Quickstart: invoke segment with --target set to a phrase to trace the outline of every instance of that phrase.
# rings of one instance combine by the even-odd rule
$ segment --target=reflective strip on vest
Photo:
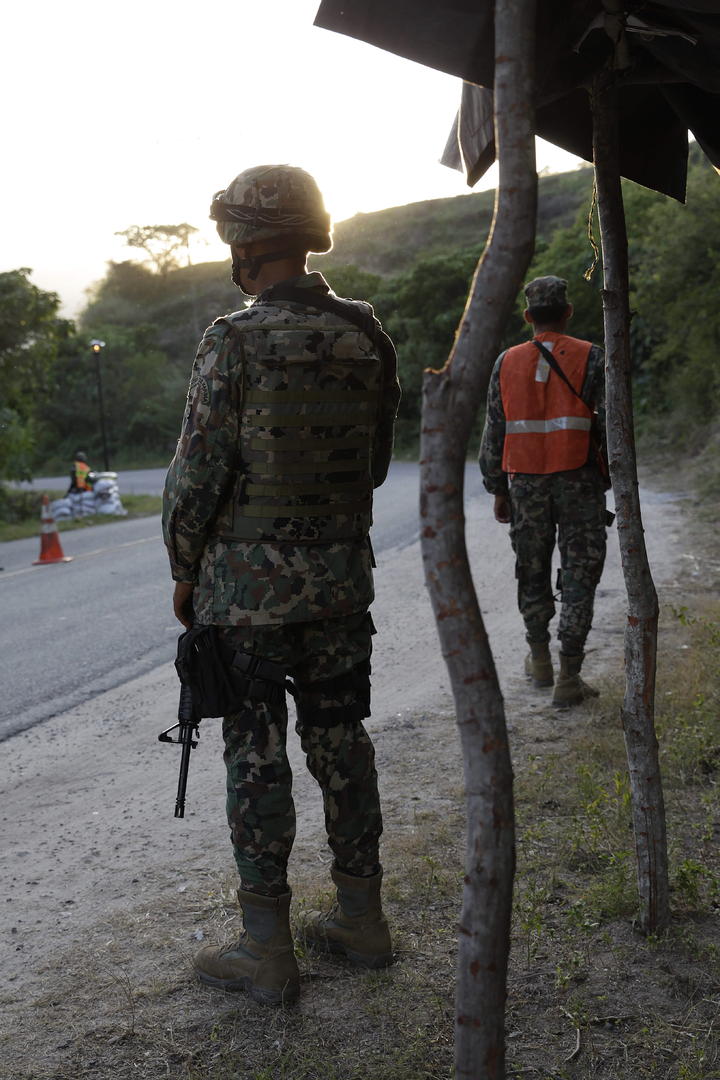
[[[583,417],[562,416],[544,420],[528,420],[506,421],[506,433],[514,434],[521,433],[545,433],[563,430],[590,430],[592,419]]]

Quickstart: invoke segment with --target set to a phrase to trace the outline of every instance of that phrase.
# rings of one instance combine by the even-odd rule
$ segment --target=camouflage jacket
[[[365,610],[373,599],[372,560],[368,539],[320,544],[239,541],[218,534],[214,527],[243,462],[240,426],[246,358],[241,334],[234,334],[229,323],[220,318],[206,331],[195,357],[180,439],[166,479],[163,506],[163,534],[174,580],[195,584],[193,600],[197,621],[219,625],[266,625],[317,620]],[[371,469],[374,487],[384,482],[391,459],[394,425],[400,393],[394,357],[384,358],[380,412],[372,450]],[[315,272],[284,284],[329,293],[329,287],[321,275]],[[261,325],[268,316],[268,306],[259,298],[249,308],[241,326]],[[322,317],[333,337],[333,349],[344,350],[344,333],[337,329],[337,316]],[[312,333],[318,334],[318,317],[314,315]],[[282,348],[280,332],[273,349]]]
[[[496,360],[489,383],[485,421],[480,448],[479,463],[485,488],[493,495],[506,495],[509,489],[508,476],[502,469],[502,463],[505,434],[505,416],[500,387],[500,369],[506,352],[502,352]],[[581,395],[586,404],[597,414],[596,426],[601,442],[601,451],[606,458],[605,427],[605,405],[604,352],[599,346],[593,345],[591,349]]]

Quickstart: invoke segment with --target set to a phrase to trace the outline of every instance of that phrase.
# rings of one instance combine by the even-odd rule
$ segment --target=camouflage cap
[[[525,285],[524,291],[528,307],[551,307],[568,304],[567,291],[567,281],[558,277],[550,275],[536,278]]]
[[[325,209],[321,193],[313,177],[302,169],[288,165],[265,165],[248,169],[239,174],[224,191],[218,192],[214,197],[209,216],[217,222],[217,231],[224,243],[240,245],[255,241],[301,235],[308,243],[308,251],[327,252],[332,246],[330,218]]]

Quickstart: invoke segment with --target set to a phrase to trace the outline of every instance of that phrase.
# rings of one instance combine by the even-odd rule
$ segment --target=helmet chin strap
[[[250,281],[255,281],[263,265],[267,263],[297,256],[301,251],[295,247],[284,250],[243,258],[236,255],[234,250],[232,256],[232,282],[241,289],[240,270],[248,270],[247,277]]]

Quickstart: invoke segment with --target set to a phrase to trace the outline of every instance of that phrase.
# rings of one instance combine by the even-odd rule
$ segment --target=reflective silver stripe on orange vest
[[[523,433],[542,434],[563,430],[589,430],[591,426],[591,418],[571,416],[563,416],[545,420],[526,420],[506,421],[506,433],[519,434]]]

